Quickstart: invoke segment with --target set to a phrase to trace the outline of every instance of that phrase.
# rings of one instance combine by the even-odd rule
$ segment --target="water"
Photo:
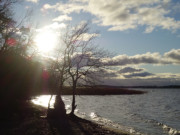
[[[82,117],[93,120],[99,123],[114,127],[115,128],[119,128],[135,134],[159,135],[175,135],[180,134],[180,89],[140,89],[149,93],[141,95],[123,95],[101,96],[77,96],[76,100],[77,106],[76,114]],[[33,100],[36,104],[40,104],[46,106],[47,106],[48,100],[50,96],[41,96]],[[70,111],[71,96],[63,96],[63,99],[66,105],[66,109]]]

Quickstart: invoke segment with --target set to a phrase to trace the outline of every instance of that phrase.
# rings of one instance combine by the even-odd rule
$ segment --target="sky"
[[[105,59],[105,62],[111,67],[106,71],[107,77],[104,78],[104,84],[109,85],[123,86],[150,85],[156,85],[160,86],[165,85],[180,85],[180,0],[24,0],[24,2],[15,6],[15,18],[22,18],[28,10],[32,9],[33,11],[31,23],[37,24],[37,29],[40,29],[44,27],[55,29],[62,29],[68,25],[68,24],[75,25],[84,21],[89,21],[92,31],[98,31],[96,42],[99,46],[108,50],[114,54],[113,57]]]

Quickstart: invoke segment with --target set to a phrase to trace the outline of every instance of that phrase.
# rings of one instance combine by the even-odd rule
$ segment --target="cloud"
[[[78,40],[87,41],[91,39],[91,38],[98,37],[101,35],[96,33],[89,34],[91,33],[84,33],[81,38],[81,39]]]
[[[149,79],[139,78],[140,79],[134,78],[136,79],[130,78],[132,79],[108,79],[104,80],[104,84],[107,85],[122,86],[160,86],[175,85],[179,85],[180,83],[180,79],[168,78],[149,78],[151,79],[147,78]]]
[[[53,6],[52,6],[48,4],[44,4],[42,8],[41,7],[41,12],[45,12],[46,10],[53,9]]]
[[[76,40],[83,41],[88,41],[96,37],[100,37],[101,35],[98,33],[84,33]],[[88,22],[86,21],[81,21],[78,25],[72,28],[73,30],[77,31],[81,31],[82,28],[88,24]]]
[[[137,77],[135,78],[140,77],[146,77],[154,75],[154,74],[147,72],[142,72],[140,73],[134,73],[126,75],[122,75],[126,78],[132,78]]]
[[[180,49],[174,50],[176,49],[172,49],[171,51],[165,53],[164,56],[166,58],[176,61],[178,63],[180,63]]]
[[[104,78],[104,84],[108,85],[123,86],[157,86],[174,85],[179,85],[180,83],[180,74],[172,74],[164,73],[162,74],[156,74],[145,77],[141,77],[125,78],[120,77],[118,78]]]
[[[144,70],[145,69],[138,69],[130,67],[126,67],[118,71],[118,73],[129,73],[140,72]]]
[[[108,77],[112,78],[120,76],[119,75],[116,70],[107,69],[103,69],[105,70],[102,70],[100,74],[101,74],[105,75],[103,76],[107,78],[107,77],[110,78]]]
[[[159,28],[169,30],[174,32],[175,31],[180,28],[180,22],[179,20],[175,20],[175,18],[171,17],[172,10],[178,10],[177,6],[173,8],[165,8],[169,6],[166,5],[171,5],[171,1],[169,0],[144,0],[146,1],[140,0],[110,0],[112,1],[104,0],[70,0],[65,3],[60,2],[53,5],[45,4],[41,10],[43,11],[45,10],[54,9],[55,11],[59,11],[65,14],[76,13],[80,13],[80,11],[92,14],[96,18],[94,18],[98,24],[104,26],[108,26],[110,31],[122,31],[130,29],[135,29],[139,27],[137,26],[145,26],[145,33],[149,33],[153,31],[155,28]]]
[[[39,0],[25,0],[28,2],[38,3]]]
[[[79,4],[81,3],[77,4],[79,3],[75,4],[77,3],[71,3],[70,1],[66,3],[64,3],[60,2],[55,4],[56,5],[45,4],[41,9],[42,13],[43,12],[50,9],[54,9],[55,11],[59,11],[65,14],[69,14],[73,12],[79,13],[83,8],[84,10],[83,3]]]
[[[71,21],[72,19],[73,18],[66,15],[62,15],[58,16],[58,17],[53,19],[53,21],[58,22],[67,21]]]
[[[129,56],[125,54],[123,55],[118,55],[114,57],[110,58],[103,58],[102,61],[105,65],[110,66],[122,66],[133,65],[150,64],[162,65],[169,64],[180,64],[180,49],[174,50],[176,49],[174,49],[167,52],[165,52],[164,55],[160,55],[158,52],[152,53],[148,52],[144,54],[138,54],[133,56]],[[128,69],[124,69],[125,72]],[[130,69],[128,70],[132,70],[134,69]],[[122,70],[121,72],[123,72]]]
[[[57,30],[61,29],[66,28],[66,24],[62,23],[54,22],[54,23],[47,25],[40,29],[36,29],[37,32],[40,32],[46,29],[46,30],[49,29],[57,31]]]
[[[136,64],[134,65],[145,64],[171,64],[171,62],[169,61],[164,60],[159,53],[152,53],[148,52],[144,54],[138,54],[133,56],[121,55],[116,56],[112,58],[106,58],[101,61],[106,65],[113,66],[119,66],[132,65]]]
[[[135,68],[129,67],[125,67],[120,70],[116,72],[119,74],[120,76],[120,74],[125,78],[142,78],[143,76],[143,78],[147,77],[151,77],[153,74],[154,76],[154,74],[147,72],[143,72],[145,69],[140,68],[142,69],[138,68],[137,69]]]
[[[179,2],[175,4],[174,3],[172,10],[173,8],[174,13],[180,13],[180,2]]]
[[[66,28],[66,24],[62,23],[55,22],[53,23],[37,29],[35,29],[36,34],[41,33],[47,32],[50,33],[55,34],[56,32],[56,36],[60,36],[62,30]]]

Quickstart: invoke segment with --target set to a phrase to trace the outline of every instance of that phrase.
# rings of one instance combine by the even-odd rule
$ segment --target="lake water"
[[[149,92],[141,95],[123,95],[101,96],[77,96],[76,100],[77,106],[76,114],[84,118],[92,120],[105,125],[111,126],[115,128],[119,128],[135,134],[152,135],[175,135],[180,134],[180,89],[138,89]],[[49,96],[41,96],[34,99],[33,98],[33,102],[47,107]],[[69,111],[71,102],[71,96],[62,96],[66,106],[67,111]],[[54,99],[53,99],[51,104],[53,104]]]

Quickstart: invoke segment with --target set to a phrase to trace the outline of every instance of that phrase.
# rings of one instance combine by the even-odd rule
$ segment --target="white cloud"
[[[172,31],[177,31],[175,30],[180,29],[180,21],[175,19],[169,15],[172,13],[169,7],[167,10],[165,5],[170,5],[171,1],[169,0],[125,0],[127,1],[121,0],[110,0],[112,1],[106,0],[69,0],[68,2],[64,3],[60,2],[54,5],[49,5],[47,4],[43,6],[42,10],[53,9],[57,11],[63,12],[65,14],[69,14],[73,12],[79,13],[80,11],[87,12],[95,16],[95,19],[98,24],[104,26],[110,26],[109,30],[114,31],[122,31],[130,29],[135,29],[139,26],[145,26],[145,33],[149,33],[151,32],[156,28],[160,28]],[[173,10],[177,9],[178,8],[174,8]]]
[[[54,22],[54,23],[47,25],[41,28],[34,30],[37,32],[51,31],[57,32],[58,33],[60,29],[62,29],[66,28],[66,24],[62,23],[60,23]]]
[[[58,22],[67,21],[71,21],[72,19],[73,18],[66,15],[61,15],[53,19],[53,21]]]
[[[44,27],[47,28],[48,30],[48,28],[57,30],[58,29],[67,27],[65,26],[67,25],[63,23],[59,23],[55,22],[51,24]]]
[[[87,41],[91,39],[91,38],[98,37],[101,35],[96,33],[89,34],[91,33],[84,33],[81,39],[79,40]]]
[[[25,0],[28,2],[38,3],[39,0]]]
[[[83,41],[88,41],[96,37],[100,37],[101,35],[98,33],[83,33],[82,36],[81,36],[76,40]],[[72,30],[78,31],[82,29],[82,27],[86,26],[88,23],[87,21],[82,21],[76,26],[71,28],[74,29]]]
[[[43,12],[50,9],[55,9],[57,11],[63,12],[65,14],[69,14],[73,12],[77,12],[78,13],[83,9],[84,9],[82,2],[81,4],[71,3],[64,3],[60,2],[58,3],[57,3],[54,5],[45,4],[41,9],[42,12],[43,10]]]
[[[154,27],[152,26],[150,26],[146,28],[145,33],[151,33],[154,29]]]
[[[46,4],[42,6],[44,7],[40,9],[42,10],[40,11],[42,11],[53,8],[54,7],[48,4]]]

